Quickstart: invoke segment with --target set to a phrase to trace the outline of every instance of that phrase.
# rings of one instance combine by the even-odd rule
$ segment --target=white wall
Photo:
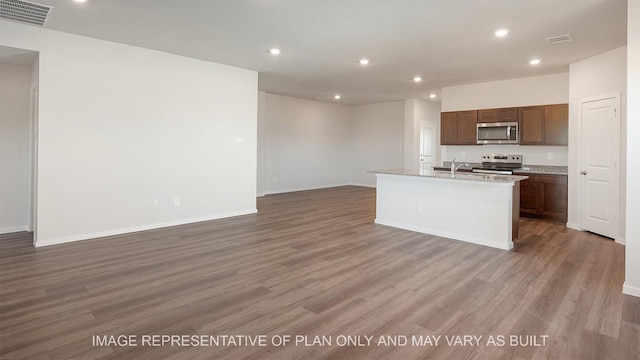
[[[442,111],[452,111],[551,104],[569,103],[569,73],[558,74],[530,77],[449,87],[442,88]],[[568,147],[564,146],[546,147],[511,145],[489,146],[484,145],[480,146],[441,146],[442,152],[439,163],[457,158],[457,161],[481,162],[481,154],[494,152],[522,154],[524,163],[532,165],[567,165],[568,153]],[[548,159],[548,153],[552,153],[552,159]]]
[[[28,225],[29,207],[28,208],[30,178],[29,174],[30,160],[29,142],[30,134],[30,106],[31,66],[26,66],[0,63],[0,219],[0,234],[27,230]]]
[[[264,151],[264,158],[259,156],[258,175],[258,194],[268,194],[346,185],[375,186],[375,176],[366,171],[387,168],[403,168],[404,114],[405,101],[356,106],[350,106],[290,97],[261,92],[259,100],[264,93],[264,106],[259,106],[264,115],[258,115],[259,119],[264,118],[264,134],[259,136],[259,152]],[[411,106],[417,119],[428,118],[428,111],[434,112],[430,105],[412,101]],[[260,181],[265,182],[261,193]],[[264,175],[260,175],[260,168],[264,168]]]
[[[373,170],[400,168],[404,167],[404,151],[403,147],[404,135],[404,101],[393,102],[356,106],[353,110],[352,147],[351,181],[353,185],[370,186],[375,186],[375,175],[367,172]]]
[[[248,213],[255,212],[256,166],[257,73],[242,69],[0,20],[0,45],[40,51],[39,88],[39,111],[37,241],[38,246]],[[180,206],[172,206],[176,196],[181,198]],[[153,206],[154,199],[159,199],[158,207]]]
[[[523,154],[523,163],[526,165],[542,165],[567,166],[568,160],[568,150],[567,146],[535,146],[513,145],[487,145],[477,146],[469,145],[467,146],[442,146],[443,151],[443,161],[449,161],[456,158],[456,162],[473,162],[477,163],[481,162],[481,155],[487,153],[498,153]]]
[[[570,227],[579,229],[578,198],[578,182],[579,170],[578,155],[580,151],[579,116],[580,100],[599,95],[605,95],[617,92],[621,92],[621,129],[626,129],[626,73],[627,47],[625,46],[575,63],[570,65],[570,95],[569,118],[569,146],[568,207],[568,223]],[[626,167],[622,166],[621,172],[620,215],[620,240],[625,238],[625,193],[625,187]],[[625,143],[621,137],[621,153],[624,153]],[[624,164],[623,158],[620,164]]]
[[[628,0],[627,61],[627,97],[634,100],[627,103],[627,125],[626,129],[627,145],[627,153],[626,196],[627,200],[626,205],[627,222],[626,227],[626,263],[626,276],[623,291],[627,294],[635,295],[640,297],[640,251],[640,223],[638,219],[640,212],[640,169],[638,165],[640,161],[640,121],[640,73],[640,24],[637,20],[640,16],[640,0]]]
[[[404,168],[420,168],[420,127],[422,121],[433,124],[435,129],[436,137],[433,141],[439,145],[440,112],[441,108],[440,104],[417,99],[404,100]],[[435,161],[439,156],[440,146],[436,146]]]
[[[442,111],[452,111],[497,108],[560,103],[568,103],[569,73],[564,73],[530,77],[448,87],[442,88]]]
[[[345,185],[350,184],[350,158],[351,108],[347,106],[316,101],[295,98],[267,93],[265,101],[265,193],[276,193]]]

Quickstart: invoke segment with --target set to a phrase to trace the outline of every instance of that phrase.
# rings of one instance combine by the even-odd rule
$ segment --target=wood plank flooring
[[[0,235],[0,359],[495,359],[640,359],[640,299],[621,294],[624,277],[624,247],[597,235],[570,230],[561,225],[522,219],[519,238],[510,252],[373,224],[375,213],[375,190],[361,187],[342,187],[268,196],[258,199],[258,214],[35,249],[28,233]],[[161,346],[142,345],[143,335],[197,335],[206,338],[227,335],[263,336],[266,345],[190,346],[192,340]],[[93,346],[94,336],[130,336],[138,346]],[[446,343],[457,336],[483,336],[478,342]],[[415,344],[411,340],[432,339],[431,344]],[[285,346],[277,343],[288,335],[293,336]],[[398,342],[394,345],[379,344],[380,339]],[[296,336],[307,341],[295,345]]]

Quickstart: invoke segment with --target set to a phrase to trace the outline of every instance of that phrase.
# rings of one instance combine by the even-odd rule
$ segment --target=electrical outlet
[[[417,212],[424,212],[424,203],[422,202],[418,202],[417,205]]]
[[[553,158],[553,154],[552,152],[548,152],[547,154],[547,158],[548,160],[552,160]]]
[[[174,206],[180,206],[180,197],[176,197],[178,196],[174,197]]]
[[[153,206],[154,208],[158,208],[159,206],[159,200],[157,199],[153,199]]]

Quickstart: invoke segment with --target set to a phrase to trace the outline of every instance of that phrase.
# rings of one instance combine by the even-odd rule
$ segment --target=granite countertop
[[[513,175],[487,174],[483,174],[463,172],[464,173],[457,172],[452,178],[450,171],[423,170],[417,169],[387,169],[381,170],[369,171],[370,173],[392,175],[412,176],[419,177],[438,178],[452,180],[462,180],[486,182],[497,183],[512,183],[524,180],[528,178],[527,176]]]
[[[519,169],[515,169],[514,172],[518,173],[533,174],[556,175],[568,175],[568,166],[537,165],[524,165]],[[462,164],[457,171],[470,172],[473,167],[478,167],[482,165],[481,163],[465,162],[467,163],[456,162],[456,166]],[[438,171],[446,171],[450,169],[451,161],[445,161],[441,167],[437,166],[434,166],[434,169]]]
[[[459,166],[457,170],[455,171],[470,172],[471,172],[473,167],[479,167],[483,164],[479,163],[469,162],[456,162],[456,166]],[[449,161],[445,161],[441,167],[437,166],[434,166],[434,169],[438,171],[449,171],[451,162]]]
[[[561,166],[539,165],[523,165],[523,167],[514,171],[514,172],[521,173],[539,174],[558,175],[568,175],[568,166]]]

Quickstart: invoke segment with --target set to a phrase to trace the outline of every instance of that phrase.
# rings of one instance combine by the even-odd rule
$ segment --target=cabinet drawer
[[[524,181],[532,182],[541,183],[562,184],[567,185],[568,181],[566,175],[557,175],[535,174],[531,174],[524,172],[514,172],[514,175],[522,175],[530,178]]]

